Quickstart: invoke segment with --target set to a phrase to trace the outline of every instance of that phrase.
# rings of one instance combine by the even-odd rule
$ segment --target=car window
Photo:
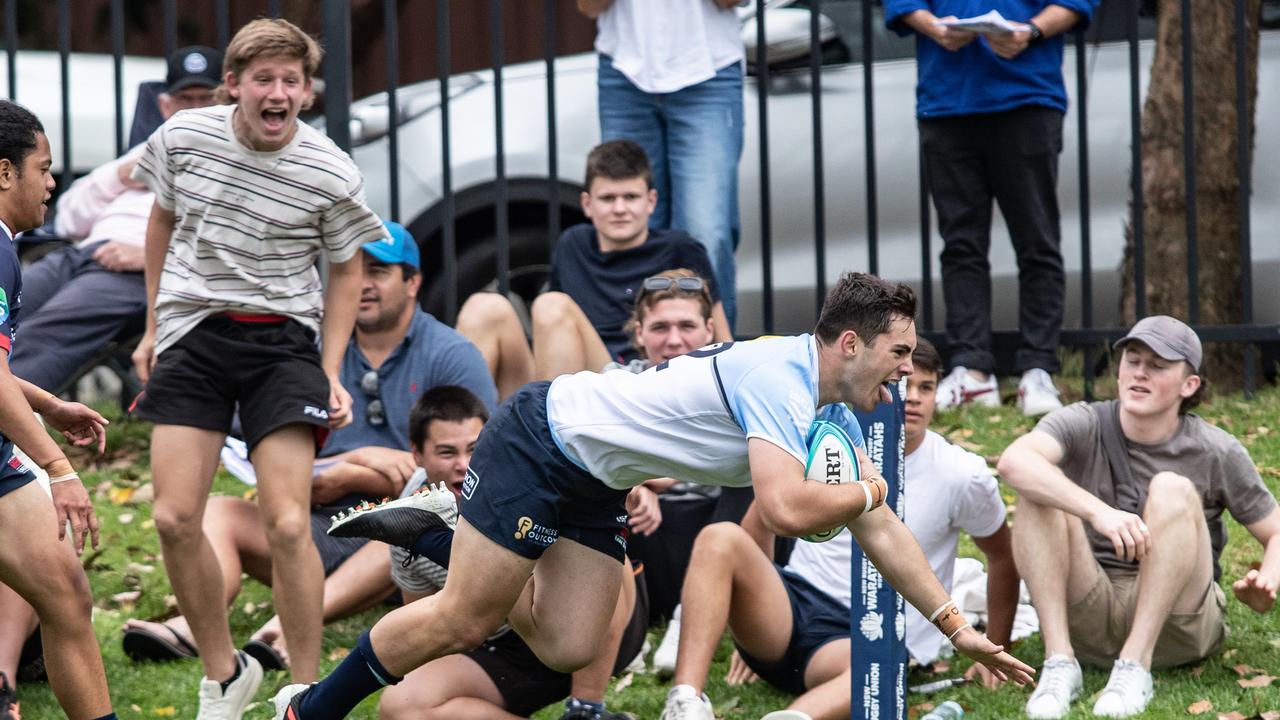
[[[862,20],[863,0],[821,0],[821,12],[836,24],[839,41],[846,54],[846,58],[833,58],[828,64],[839,62],[861,62],[863,50]],[[880,0],[873,0],[871,25],[873,57],[876,61],[892,60],[915,57],[915,41],[913,36],[902,37],[885,27],[883,9]],[[797,2],[794,6],[803,6],[809,3]]]

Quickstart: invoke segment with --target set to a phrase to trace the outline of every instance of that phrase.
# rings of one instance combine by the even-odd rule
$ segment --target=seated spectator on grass
[[[415,301],[421,280],[418,247],[411,235],[397,223],[386,222],[387,237],[363,245],[363,284],[355,331],[344,356],[340,380],[352,397],[352,424],[332,432],[317,460],[312,489],[312,533],[325,569],[324,618],[326,623],[358,612],[385,598],[392,591],[385,545],[366,549],[363,541],[326,536],[332,514],[359,501],[399,495],[416,468],[409,441],[410,407],[423,392],[440,385],[460,385],[472,391],[489,408],[496,402],[496,391],[477,350],[457,333],[418,308]],[[243,572],[267,585],[273,581],[264,527],[254,502],[224,495],[209,499],[203,525],[222,567],[228,604],[238,595]],[[132,620],[125,623],[125,652],[135,659],[174,659],[198,654],[185,620],[180,617],[161,623]],[[286,652],[279,635],[278,619],[271,620],[245,649],[267,667],[279,667]]]
[[[133,323],[141,334],[146,304],[146,292],[143,275],[143,243],[155,194],[130,176],[145,147],[140,145],[72,184],[58,199],[54,221],[55,234],[75,243],[52,251],[23,271],[23,342],[15,347],[9,362],[15,374],[53,392],[61,392],[79,370],[103,348]],[[178,49],[170,57],[165,91],[157,99],[165,120],[180,110],[214,105],[213,90],[221,81],[223,52],[210,48],[195,46]]]
[[[508,718],[526,716],[551,703],[567,698],[564,720],[620,720],[629,716],[607,712],[602,703],[610,676],[637,655],[644,640],[647,612],[643,603],[643,576],[628,564],[621,565],[636,581],[624,582],[605,650],[595,663],[572,675],[553,671],[542,664],[518,635],[506,628],[469,653],[448,656],[422,666],[382,693],[379,716],[387,720],[449,719],[463,717]],[[418,474],[395,505],[415,505],[427,492],[445,503],[445,519],[451,527],[456,521],[456,504],[463,491],[467,466],[488,413],[484,405],[464,388],[439,386],[424,394],[415,406],[409,423],[415,459],[426,472]],[[407,601],[418,600],[444,587],[452,529],[442,527],[435,530],[441,541],[422,554],[393,544],[391,555],[392,576]],[[427,481],[438,486],[422,490]]]
[[[736,647],[726,679],[732,685],[760,676],[779,689],[797,696],[787,717],[829,720],[849,717],[851,699],[849,634],[850,576],[853,536],[847,528],[827,543],[798,542],[785,568],[772,562],[774,539],[751,509],[741,526],[724,523],[709,526],[697,537],[683,591],[683,614],[673,690],[669,694],[662,720],[713,720],[711,705],[702,693],[715,650],[727,624]],[[989,636],[996,645],[1007,645],[1017,603],[1018,587],[1004,505],[995,480],[983,459],[950,443],[927,428],[933,416],[941,360],[932,345],[921,337],[912,357],[915,371],[908,377],[906,435],[906,522],[944,586],[950,591],[959,533],[968,532],[988,558]],[[912,658],[931,663],[947,644],[946,638],[914,608],[907,608],[906,643]],[[994,688],[1000,680],[976,664],[966,675]]]
[[[1031,718],[1062,718],[1082,691],[1081,663],[1112,670],[1093,706],[1094,715],[1125,717],[1142,712],[1154,694],[1151,670],[1197,662],[1218,652],[1225,636],[1221,557],[1228,536],[1222,514],[1225,509],[1265,548],[1261,565],[1230,585],[1238,600],[1258,613],[1271,612],[1280,582],[1280,509],[1246,450],[1236,438],[1189,412],[1199,404],[1203,390],[1201,341],[1190,327],[1170,316],[1150,316],[1140,321],[1113,347],[1120,351],[1117,400],[1072,405],[1045,415],[1034,430],[1013,442],[999,460],[1000,475],[1019,493],[1014,552],[1039,617],[1047,661],[1025,708]]]
[[[532,351],[526,341],[524,327],[506,297],[492,293],[477,293],[468,298],[460,312],[456,327],[482,350],[503,399],[528,382],[583,370],[600,371],[608,362],[628,362],[639,356],[624,328],[643,279],[665,270],[687,268],[708,280],[712,302],[713,328],[717,342],[731,339],[706,250],[682,230],[650,230],[648,223],[657,201],[647,157],[637,144],[620,139],[597,146],[588,156],[582,210],[592,223],[575,225],[563,232],[552,254],[547,291],[536,298],[532,306]]]

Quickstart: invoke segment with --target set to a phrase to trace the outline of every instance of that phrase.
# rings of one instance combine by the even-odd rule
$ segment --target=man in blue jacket
[[[1056,186],[1066,94],[1061,70],[1065,33],[1088,24],[1098,0],[884,0],[887,27],[902,34],[916,33],[918,62],[917,113],[922,155],[944,245],[941,260],[951,372],[938,387],[938,408],[943,409],[969,402],[993,406],[1000,402],[991,349],[991,288],[988,257],[992,200],[998,201],[1015,249],[1019,270],[1019,325],[1021,336],[1014,369],[1021,374],[1017,405],[1027,415],[1040,415],[1062,406],[1050,376],[1059,369],[1057,354],[1064,307],[1064,280]],[[975,34],[947,27],[942,21],[979,15],[995,9],[1017,28],[1011,32]]]

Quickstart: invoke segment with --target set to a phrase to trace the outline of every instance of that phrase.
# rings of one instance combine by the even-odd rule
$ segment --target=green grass
[[[174,612],[148,504],[117,504],[125,491],[149,483],[147,456],[148,426],[119,420],[110,427],[108,455],[91,461],[77,453],[77,466],[90,469],[84,474],[103,522],[102,550],[85,558],[95,600],[94,625],[100,640],[117,713],[123,718],[192,718],[200,667],[196,661],[135,666],[120,651],[120,627],[127,617],[159,618]],[[1214,710],[1201,718],[1234,711],[1247,718],[1280,708],[1280,682],[1263,689],[1242,689],[1233,667],[1243,664],[1280,677],[1280,610],[1261,617],[1230,598],[1226,617],[1231,630],[1222,653],[1198,666],[1157,673],[1155,698],[1144,718],[1186,717],[1188,705],[1207,698]],[[1280,391],[1270,387],[1249,402],[1235,396],[1222,397],[1201,409],[1201,415],[1242,439],[1273,492],[1280,491]],[[934,428],[991,461],[1010,441],[1033,426],[1009,406],[990,411],[964,410],[938,419]],[[762,684],[732,688],[723,683],[730,646],[726,641],[720,647],[707,691],[722,718],[750,720],[786,705],[788,697]],[[942,699],[957,699],[973,718],[1020,717],[1028,690],[1010,686],[994,692],[966,687],[927,697],[910,695],[911,719]],[[668,686],[650,675],[635,675],[623,690],[611,689],[607,700],[611,708],[626,710],[643,719],[658,718]],[[240,643],[272,614],[269,589],[250,581],[230,612],[232,633]],[[1223,556],[1224,590],[1252,562],[1260,558],[1261,549],[1245,529],[1229,519],[1230,541]],[[379,611],[372,611],[326,628],[323,671],[332,668],[359,634],[376,620]],[[20,687],[24,717],[40,719],[62,717],[46,684],[34,683]],[[270,697],[288,678],[282,673],[269,674],[247,718],[271,718]],[[1070,717],[1089,718],[1090,699],[1105,685],[1105,673],[1086,669],[1084,698]],[[1037,667],[1044,657],[1038,635],[1016,644],[1014,654]],[[244,494],[245,487],[221,471],[214,484],[216,494]],[[959,675],[969,663],[956,659],[950,669],[937,675],[914,674],[909,683]],[[351,717],[376,718],[376,698],[364,702]],[[120,605],[112,597],[133,589],[142,592],[135,603]],[[556,720],[561,710],[549,707],[534,716],[543,720]],[[978,556],[972,543],[964,539],[962,553]],[[1114,385],[1101,382],[1096,391],[1106,395]],[[1005,498],[1011,506],[1017,499],[1006,489]],[[1079,393],[1079,382],[1066,394]]]

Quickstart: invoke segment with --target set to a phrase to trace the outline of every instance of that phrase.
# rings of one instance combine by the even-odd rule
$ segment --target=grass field
[[[110,427],[108,453],[100,458],[74,457],[93,493],[103,526],[101,550],[84,556],[95,599],[94,623],[102,647],[116,710],[121,718],[192,718],[200,667],[195,661],[155,665],[135,665],[120,650],[120,627],[127,617],[160,618],[174,612],[148,502],[135,502],[134,493],[149,483],[147,455],[148,428],[145,424],[118,420]],[[1238,681],[1262,675],[1280,677],[1280,610],[1260,617],[1231,598],[1228,607],[1229,635],[1223,653],[1199,665],[1156,674],[1156,695],[1144,718],[1186,717],[1190,706],[1204,700],[1212,706],[1199,717],[1280,718],[1280,689],[1280,681],[1259,688],[1243,688]],[[1243,441],[1273,492],[1280,491],[1280,392],[1271,387],[1249,402],[1234,396],[1219,398],[1200,410],[1202,416],[1233,433]],[[1012,439],[1032,426],[1009,406],[991,411],[967,410],[941,418],[935,429],[993,461]],[[788,697],[760,684],[731,688],[722,682],[730,646],[723,642],[707,691],[721,717],[751,719],[785,706]],[[965,687],[930,697],[909,696],[911,719],[946,698],[960,701],[971,718],[1019,717],[1028,691],[1010,686],[994,692]],[[668,685],[648,674],[617,679],[607,699],[609,706],[647,720],[658,718]],[[251,581],[230,611],[232,632],[240,643],[272,614],[269,590]],[[1261,549],[1245,529],[1230,520],[1230,540],[1223,558],[1225,588],[1261,555]],[[361,630],[375,622],[378,612],[370,612],[327,627],[325,634],[326,671],[340,660]],[[36,683],[20,687],[23,715],[27,720],[62,717],[47,685]],[[248,718],[271,718],[270,697],[288,678],[282,673],[269,674]],[[1091,698],[1105,685],[1106,673],[1086,670],[1084,697],[1071,717],[1090,717]],[[1014,654],[1038,667],[1044,651],[1037,635],[1016,645]],[[245,487],[221,471],[215,483],[216,494],[245,494]],[[950,668],[935,675],[915,674],[910,683],[960,675],[968,663],[958,659]],[[352,717],[376,718],[376,697],[365,702]],[[549,707],[534,717],[555,720],[561,710]],[[963,552],[971,555],[975,549],[966,540]],[[1012,507],[1016,498],[1006,490],[1006,500]]]

